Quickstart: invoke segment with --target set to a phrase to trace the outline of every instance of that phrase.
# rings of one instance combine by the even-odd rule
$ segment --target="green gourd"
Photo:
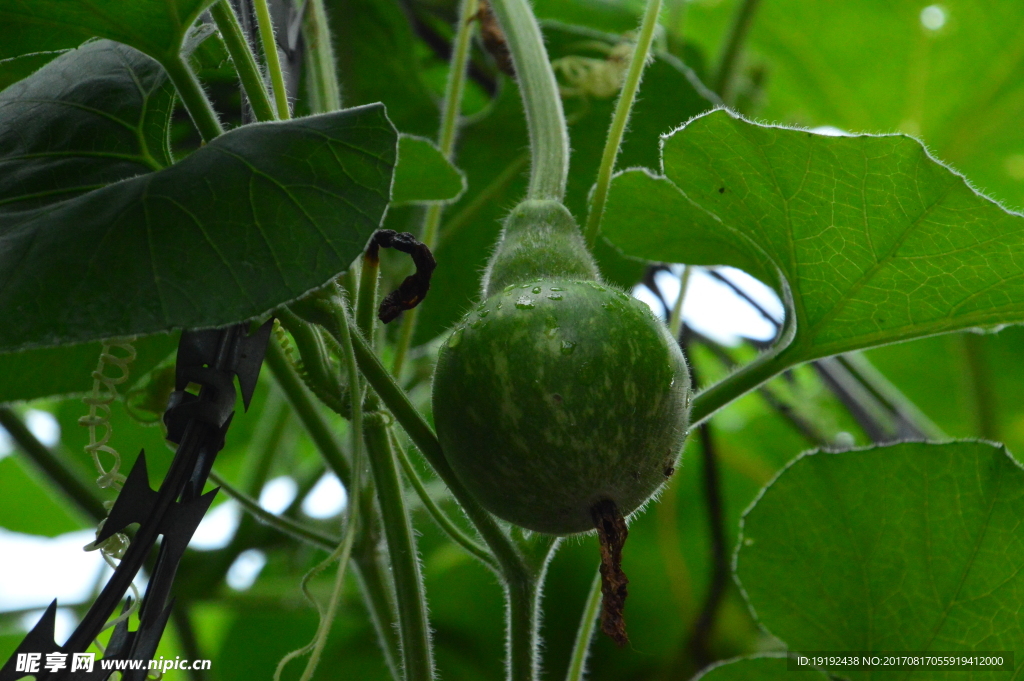
[[[533,531],[562,535],[594,529],[598,506],[611,501],[622,517],[642,506],[673,473],[688,427],[690,377],[678,344],[645,304],[602,282],[572,215],[556,200],[525,200],[506,219],[501,238],[485,272],[481,304],[462,319],[441,347],[433,384],[433,412],[440,444],[456,475],[484,507],[502,519]]]

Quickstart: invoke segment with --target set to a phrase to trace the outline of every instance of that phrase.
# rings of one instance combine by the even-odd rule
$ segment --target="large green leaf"
[[[54,203],[128,178],[161,169],[171,163],[166,137],[174,102],[174,92],[160,64],[136,50],[111,41],[101,39],[61,55],[31,76],[0,92],[0,212],[8,214]]]
[[[1018,606],[1024,585],[1020,564],[1024,543],[1019,531],[1024,511],[1024,469],[1001,447],[983,442],[966,441],[944,444],[911,443],[838,453],[810,453],[797,458],[766,489],[745,515],[737,558],[737,574],[761,623],[794,650],[875,651],[945,651],[1006,650],[1024,654],[1024,616]],[[907,670],[843,671],[835,670],[854,679],[906,677]],[[950,672],[948,678],[1003,678],[995,672]],[[928,678],[947,678],[944,673],[930,670]]]
[[[785,297],[791,293],[797,336],[786,351],[788,364],[855,349],[971,327],[1002,324],[1024,319],[1024,267],[1015,256],[1024,246],[1024,219],[973,191],[962,177],[933,160],[918,142],[902,135],[831,137],[793,129],[756,125],[721,110],[699,117],[663,140],[663,178],[638,170],[625,172],[614,180],[604,226],[604,235],[628,254],[653,260],[737,266],[773,285]]]
[[[212,0],[133,0],[127,3],[120,0],[7,0],[0,8],[0,59],[49,50],[59,50],[77,46],[91,37],[102,37],[130,45],[160,60],[176,57],[185,33],[202,11],[212,4]]]
[[[246,126],[222,136],[176,165],[144,175],[154,167],[127,138],[134,136],[146,141],[152,158],[157,141],[165,139],[166,112],[149,115],[152,92],[164,87],[156,63],[107,43],[66,55],[0,95],[5,115],[0,126],[0,161],[6,170],[0,195],[0,311],[25,322],[0,329],[0,351],[94,340],[108,336],[151,333],[178,327],[217,326],[257,315],[323,284],[350,265],[378,224],[388,201],[398,139],[380,104],[281,123]],[[78,54],[107,64],[107,81],[85,89],[77,85],[82,72],[74,60]],[[150,79],[138,87],[131,81],[142,69]],[[110,64],[115,55],[123,64]]]

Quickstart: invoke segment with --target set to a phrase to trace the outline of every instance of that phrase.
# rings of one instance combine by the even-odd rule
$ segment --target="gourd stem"
[[[493,517],[482,508],[459,481],[445,458],[435,434],[377,358],[361,335],[354,331],[351,335],[353,347],[360,370],[370,385],[449,489],[494,555],[501,568],[501,574],[508,581],[524,579],[530,572],[526,562],[507,534],[501,529]]]
[[[352,482],[350,467],[329,426],[291,366],[277,341],[272,338],[265,356],[265,360],[279,386],[302,423],[321,455],[346,488],[350,486]]]
[[[291,334],[302,359],[303,369],[315,387],[333,398],[341,398],[345,389],[336,373],[331,368],[323,338],[316,327],[307,323],[286,306],[282,306],[275,313],[281,323]]]
[[[506,596],[508,603],[507,673],[506,677],[508,681],[535,681],[538,677],[538,665],[536,643],[538,612],[537,601],[538,591],[536,582],[531,579],[516,583],[511,581],[506,587]]]
[[[558,543],[557,538],[552,537],[536,545],[535,563],[522,574],[511,579],[506,577],[506,597],[508,613],[507,654],[507,681],[538,681],[540,676],[539,663],[540,641],[539,635],[541,586],[545,579],[547,567]]]
[[[470,554],[495,571],[499,568],[493,556],[488,550],[466,535],[444,512],[433,499],[427,490],[404,449],[400,446],[392,432],[392,446],[397,453],[399,461],[406,477],[412,485],[424,506],[430,515],[439,526],[450,538],[461,546]]]
[[[793,354],[791,345],[780,352],[764,354],[720,381],[699,393],[693,399],[690,418],[690,429],[694,428],[725,406],[760,386],[775,376],[798,363],[790,360],[789,355]]]
[[[685,299],[687,292],[692,270],[692,266],[684,266],[684,270],[680,278],[680,289],[671,311],[668,323],[668,327],[674,338],[678,340],[682,331],[683,323],[683,317],[682,312]]]
[[[733,23],[727,36],[714,80],[713,89],[728,106],[734,102],[734,87],[736,75],[740,65],[740,56],[760,0],[743,0],[734,17]]]
[[[529,135],[532,163],[527,198],[562,200],[565,193],[569,156],[568,133],[561,100],[539,26],[526,0],[491,0],[491,6],[506,37],[525,108]]]
[[[379,259],[375,257],[370,257],[365,251],[361,261],[360,277],[356,308],[356,326],[365,338],[373,339],[379,272]],[[339,339],[339,343],[343,343],[345,339]]]
[[[306,77],[309,84],[311,113],[322,113],[340,110],[342,102],[336,69],[336,63],[326,11],[322,0],[309,0],[306,9],[303,31],[303,35],[306,47]]]
[[[266,63],[272,84],[278,119],[286,120],[291,117],[286,87],[272,21],[268,7],[267,0],[254,0],[254,6]]]
[[[372,541],[369,533],[364,529],[364,536],[359,546],[355,549],[354,558],[357,569],[356,575],[381,646],[386,664],[394,680],[402,679],[399,661],[400,657],[399,644],[394,625],[397,618],[394,612],[394,603],[393,590],[386,577],[388,568],[382,553],[377,550],[377,540]],[[364,505],[363,518],[370,517]]]
[[[588,248],[593,249],[598,236],[616,159],[642,77],[643,70],[646,64],[662,4],[661,0],[648,0],[637,40],[608,133],[595,185],[591,197],[590,206],[585,229],[585,237]]]
[[[397,600],[403,660],[406,681],[431,681],[434,670],[425,595],[411,522],[409,518],[395,460],[383,416],[379,414],[366,420],[364,436],[369,461],[375,483],[392,569]]]
[[[438,141],[441,152],[450,162],[453,158],[455,142],[466,78],[467,66],[469,59],[473,20],[477,10],[477,0],[462,0],[446,86],[441,115],[441,122]],[[404,314],[391,372],[399,378],[416,328],[419,311],[418,306]],[[421,240],[432,251],[437,244],[438,232],[444,205],[436,202],[430,204],[425,211]]]
[[[586,671],[586,662],[592,637],[596,626],[597,617],[602,600],[601,579],[600,571],[598,570],[592,582],[591,588],[585,603],[572,653],[570,659],[570,663],[566,677],[566,681],[581,681]]]
[[[254,114],[258,121],[271,121],[276,119],[263,79],[249,44],[234,12],[227,0],[220,0],[210,6],[210,13],[215,22],[227,49]]]
[[[361,383],[352,347],[350,342],[342,342],[342,356],[352,392],[350,424],[351,422],[353,483],[349,490],[349,500],[344,535],[341,545],[331,554],[331,558],[338,557],[338,567],[326,614],[322,613],[311,655],[299,681],[309,681],[318,665],[336,614],[344,581],[344,576],[360,521],[360,499],[363,485],[362,474],[364,460],[362,444],[363,430],[362,397]],[[349,337],[349,324],[347,308],[343,300],[334,306],[335,320],[342,334]],[[433,675],[429,660],[429,638],[427,644],[428,673],[426,679]],[[414,567],[419,568],[414,552],[413,557]],[[419,581],[420,598],[422,598],[422,580]],[[425,605],[421,605],[425,627]]]
[[[333,551],[337,546],[340,540],[304,526],[282,515],[276,515],[265,510],[254,499],[232,485],[219,475],[216,471],[212,471],[209,478],[224,490],[225,494],[236,502],[248,513],[261,523],[273,528],[293,538],[326,551]]]
[[[183,57],[179,54],[175,54],[161,62],[184,105],[204,141],[208,143],[224,132],[217,115],[197,78]]]

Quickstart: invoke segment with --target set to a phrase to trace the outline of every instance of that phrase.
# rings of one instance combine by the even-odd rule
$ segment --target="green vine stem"
[[[565,193],[569,159],[569,139],[561,98],[539,26],[526,0],[491,0],[491,6],[505,34],[524,103],[529,134],[532,164],[527,199],[550,199],[561,201]]]
[[[179,53],[165,59],[161,63],[168,75],[184,105],[204,141],[208,143],[224,132],[217,115],[197,78],[185,60]]]
[[[99,522],[108,516],[100,498],[87,486],[67,469],[46,446],[37,439],[12,409],[6,406],[0,406],[0,425],[9,433],[11,438],[27,457],[34,464],[70,498],[82,512],[94,522]]]
[[[760,0],[744,0],[737,11],[723,47],[723,52],[716,71],[713,83],[713,88],[726,104],[731,104],[734,98],[734,87],[737,73],[740,66],[742,51]]]
[[[237,18],[228,0],[220,0],[210,6],[210,12],[219,31],[234,65],[256,119],[260,121],[271,121],[277,119],[263,80],[251,49]]]
[[[404,495],[389,437],[384,414],[367,415],[364,436],[370,466],[375,483],[389,552],[397,599],[404,668],[406,681],[430,681],[433,677],[434,667],[426,607],[426,600],[412,526],[405,504]]]
[[[248,513],[261,523],[300,541],[327,551],[333,551],[338,545],[340,540],[336,537],[329,536],[311,528],[306,527],[284,516],[271,513],[262,508],[256,500],[236,488],[216,472],[212,470],[210,477],[225,493],[229,497],[234,500]]]
[[[360,497],[363,485],[362,473],[364,458],[362,440],[364,435],[360,378],[350,340],[342,343],[343,360],[353,394],[350,419],[353,457],[353,480],[349,492],[349,503],[344,538],[341,544],[331,555],[329,560],[337,559],[339,563],[327,609],[322,615],[312,647],[312,653],[299,681],[310,681],[317,667],[325,646],[329,632],[335,618],[344,582],[344,576],[360,520]],[[335,307],[335,320],[343,334],[349,335],[349,313],[342,299]],[[405,669],[409,669],[408,656]],[[413,556],[414,566],[419,567]],[[408,678],[414,678],[413,674],[408,674]],[[384,511],[383,500],[380,508]]]
[[[494,557],[488,550],[466,535],[447,515],[437,504],[429,494],[403,447],[397,441],[392,432],[392,447],[397,453],[399,461],[406,477],[410,482],[427,511],[442,530],[454,541],[461,546],[470,554],[495,571],[499,569]]]
[[[692,271],[692,266],[684,266],[683,272],[680,278],[680,290],[671,310],[668,322],[668,327],[674,338],[679,339],[681,334],[684,322],[682,313],[685,299],[687,293]]]
[[[477,12],[477,0],[462,0],[441,113],[441,122],[438,141],[441,152],[449,162],[453,160],[455,141],[465,85],[467,66],[469,59],[473,20]],[[394,375],[400,377],[416,326],[419,312],[418,307],[405,313],[396,348],[392,371]],[[438,231],[444,206],[441,202],[430,203],[426,210],[420,239],[429,249],[434,250],[438,239]]]
[[[310,105],[312,113],[322,113],[340,110],[342,105],[341,92],[336,71],[336,63],[327,16],[323,0],[308,0],[303,29],[303,36],[306,47],[306,76],[311,100]]]
[[[791,298],[787,289],[784,296],[787,312],[775,346],[717,383],[697,394],[693,399],[690,416],[690,428],[694,429],[720,409],[758,387],[780,373],[803,361],[794,357],[799,355],[800,347],[795,341],[796,325]]]
[[[352,483],[352,477],[350,467],[328,424],[313,401],[311,396],[291,366],[284,352],[276,340],[271,339],[266,353],[265,360],[271,372],[323,458],[346,487]]]
[[[378,551],[378,537],[371,519],[377,517],[372,501],[372,495],[364,494],[363,529],[353,552],[357,577],[389,668],[395,678],[400,678],[398,671],[399,647],[393,624],[397,618],[393,608],[393,591],[387,575],[388,566]],[[322,456],[347,489],[353,484],[352,471],[328,424],[277,342],[272,339],[266,355],[267,364],[286,397]],[[324,548],[332,550],[336,543]]]
[[[600,570],[595,575],[584,607],[571,656],[565,681],[582,681],[586,670],[586,662],[602,599]]]
[[[507,654],[507,681],[538,681],[540,674],[539,656],[540,652],[539,627],[540,621],[542,588],[547,568],[558,542],[556,537],[545,536],[535,548],[537,552],[532,556],[537,561],[528,569],[526,574],[514,580],[506,580],[505,590],[508,609]]]
[[[267,0],[254,0],[254,6],[266,63],[271,80],[277,112],[277,117],[282,120],[288,120],[291,116],[286,87],[272,21],[269,10]]]
[[[459,481],[445,458],[435,434],[373,352],[366,341],[358,333],[352,332],[353,347],[360,370],[370,385],[449,489],[494,555],[500,565],[503,578],[514,580],[526,577],[530,572],[524,557],[490,514],[481,507]]]
[[[627,125],[647,60],[662,4],[661,0],[648,0],[636,44],[623,84],[608,133],[595,185],[592,193],[585,231],[585,237],[588,248],[593,249],[598,236],[615,163]]]
[[[364,252],[361,261],[359,286],[356,305],[356,326],[365,338],[373,339],[379,274],[379,257],[370,257],[368,253]],[[345,339],[339,337],[339,343],[344,343]]]

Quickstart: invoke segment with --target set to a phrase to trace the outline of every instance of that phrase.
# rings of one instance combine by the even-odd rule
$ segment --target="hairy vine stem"
[[[271,79],[278,120],[288,120],[291,116],[284,76],[282,69],[273,25],[268,6],[267,0],[254,0],[254,6],[262,45],[267,67]]]
[[[569,138],[563,108],[556,81],[538,24],[526,0],[491,0],[491,6],[505,34],[524,103],[529,134],[532,163],[527,198],[562,200],[565,193],[569,160]]]
[[[585,230],[585,237],[588,248],[593,249],[597,240],[616,160],[647,60],[662,4],[661,0],[648,0],[634,51],[626,74],[608,133],[591,199]]]
[[[271,121],[277,118],[267,92],[265,84],[251,49],[232,7],[228,0],[220,0],[210,6],[210,11],[228,51],[257,121]]]
[[[306,78],[309,85],[310,106],[312,113],[322,113],[340,110],[342,105],[341,91],[336,72],[336,63],[327,16],[323,0],[308,0],[303,29],[303,36],[308,50],[306,64]]]
[[[598,569],[592,582],[584,607],[570,659],[570,663],[566,677],[566,681],[582,681],[586,670],[586,662],[591,641],[595,629],[602,598],[601,579],[600,571]]]
[[[161,63],[164,68],[197,128],[203,140],[208,143],[224,132],[216,112],[197,78],[183,57],[179,53],[164,59]]]

